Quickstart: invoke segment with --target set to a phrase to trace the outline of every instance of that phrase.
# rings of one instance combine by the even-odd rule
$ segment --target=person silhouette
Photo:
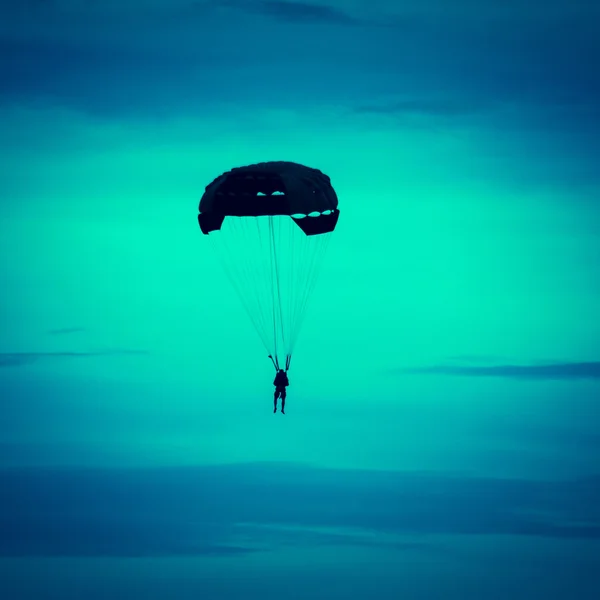
[[[287,374],[283,369],[279,369],[272,384],[275,386],[274,399],[274,413],[278,412],[277,411],[277,404],[278,398],[281,398],[281,413],[285,415],[286,388],[289,384],[289,380]]]

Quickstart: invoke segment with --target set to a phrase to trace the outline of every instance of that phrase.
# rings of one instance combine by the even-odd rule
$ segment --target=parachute
[[[202,233],[207,236],[276,368],[289,369],[291,358],[313,289],[339,216],[338,199],[328,176],[316,169],[292,162],[278,161],[260,163],[231,169],[218,177],[207,186],[199,204],[198,222]]]

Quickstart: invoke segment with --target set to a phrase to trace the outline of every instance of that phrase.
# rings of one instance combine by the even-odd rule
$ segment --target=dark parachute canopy
[[[339,218],[338,199],[328,176],[316,169],[292,162],[278,161],[260,163],[231,169],[218,177],[207,186],[200,202],[198,220],[202,232],[207,235],[276,368],[289,368],[291,357],[313,288],[322,264],[331,235]]]

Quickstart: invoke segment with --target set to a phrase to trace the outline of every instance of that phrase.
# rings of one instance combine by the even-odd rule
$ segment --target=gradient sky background
[[[341,0],[324,3],[247,0],[204,2],[154,0],[136,1],[30,0],[0,4],[0,556],[0,595],[10,598],[211,597],[366,598],[376,593],[385,598],[470,598],[597,598],[600,594],[600,171],[600,38],[600,4],[587,0],[544,2]],[[272,367],[252,326],[197,226],[197,204],[206,184],[228,168],[265,160],[292,160],[328,173],[340,199],[341,215],[294,354],[286,416],[272,414]]]

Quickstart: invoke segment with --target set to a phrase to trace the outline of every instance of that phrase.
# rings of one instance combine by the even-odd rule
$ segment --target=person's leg
[[[276,390],[274,393],[274,414],[277,410],[277,401],[279,393]]]
[[[285,407],[286,391],[283,391],[283,393],[281,393],[282,406],[281,411],[284,415],[285,413]]]

